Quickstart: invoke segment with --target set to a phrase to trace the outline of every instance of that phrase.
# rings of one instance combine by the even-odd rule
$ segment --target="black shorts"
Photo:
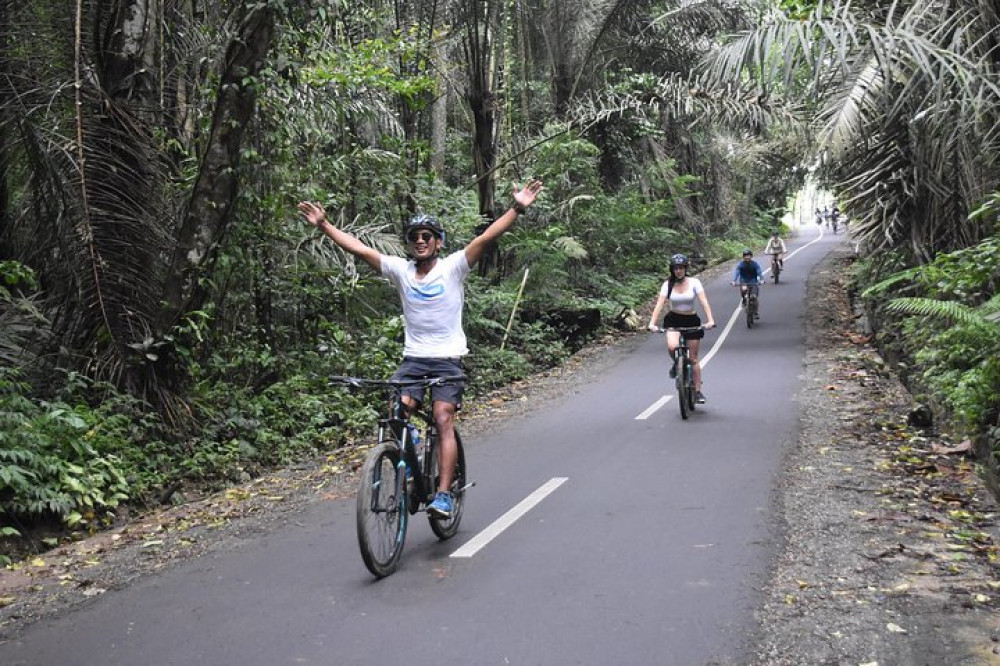
[[[393,380],[408,379],[421,379],[437,377],[449,377],[465,374],[460,357],[450,358],[424,358],[404,357],[403,362],[392,376]],[[460,410],[465,383],[461,381],[431,388],[431,401],[443,401],[454,405]],[[426,389],[422,388],[409,388],[404,390],[403,394],[411,397],[418,402],[423,402]]]
[[[662,328],[685,328],[702,326],[700,318],[697,314],[683,314],[670,311],[664,316]],[[688,340],[696,340],[704,338],[704,331],[700,330],[684,334]]]

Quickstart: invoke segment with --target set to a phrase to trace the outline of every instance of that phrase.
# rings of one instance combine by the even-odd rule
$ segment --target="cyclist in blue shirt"
[[[735,286],[739,285],[741,296],[741,305],[745,306],[748,293],[752,293],[756,297],[758,297],[758,305],[757,316],[759,319],[759,286],[763,281],[763,275],[761,267],[758,262],[754,260],[752,251],[748,248],[743,250],[742,259],[736,266],[733,273],[732,284]]]

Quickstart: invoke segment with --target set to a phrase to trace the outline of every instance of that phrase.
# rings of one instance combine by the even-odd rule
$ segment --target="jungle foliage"
[[[1000,296],[1000,239],[994,237],[972,247],[938,255],[932,263],[898,271],[866,289],[862,294],[877,321],[882,345],[898,358],[904,377],[913,389],[948,416],[963,434],[979,440],[980,448],[994,468],[1000,464]]]
[[[186,482],[228,484],[367,432],[376,417],[373,405],[328,389],[328,374],[387,375],[401,355],[397,296],[385,284],[303,223],[294,207],[302,199],[321,201],[338,225],[386,254],[400,254],[399,225],[418,210],[439,215],[448,227],[447,251],[456,251],[508,206],[511,183],[539,176],[547,188],[533,209],[481,264],[468,285],[466,323],[473,396],[560,362],[603,328],[569,329],[566,316],[597,311],[605,327],[623,307],[637,307],[656,292],[664,257],[678,250],[715,262],[766,236],[808,174],[836,189],[872,256],[898,256],[901,268],[979,243],[996,231],[994,212],[968,218],[996,189],[995,13],[962,2],[884,6],[799,3],[761,13],[756,3],[658,0],[553,0],[543,3],[418,1],[272,0],[80,0],[69,12],[50,0],[0,0],[0,419],[5,421],[0,500],[5,532],[51,518],[96,530],[123,500],[140,505],[168,501]],[[529,277],[517,324],[501,346],[524,271]]]

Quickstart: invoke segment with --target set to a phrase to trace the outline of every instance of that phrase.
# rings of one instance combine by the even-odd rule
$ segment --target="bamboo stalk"
[[[529,272],[529,268],[525,268],[524,273],[514,305],[501,343],[500,350],[502,351],[504,348],[513,324],[516,312],[524,291]]]

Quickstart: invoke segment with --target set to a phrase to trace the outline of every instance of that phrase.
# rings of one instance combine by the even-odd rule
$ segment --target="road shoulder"
[[[997,611],[1000,606],[997,506],[961,445],[940,434],[915,430],[906,424],[914,402],[857,327],[844,283],[852,256],[843,245],[816,267],[808,282],[807,348],[802,389],[797,399],[801,414],[801,437],[786,453],[782,479],[774,502],[783,537],[758,616],[760,627],[754,664],[773,666],[812,664],[877,665],[924,664],[975,665],[1000,664]]]

